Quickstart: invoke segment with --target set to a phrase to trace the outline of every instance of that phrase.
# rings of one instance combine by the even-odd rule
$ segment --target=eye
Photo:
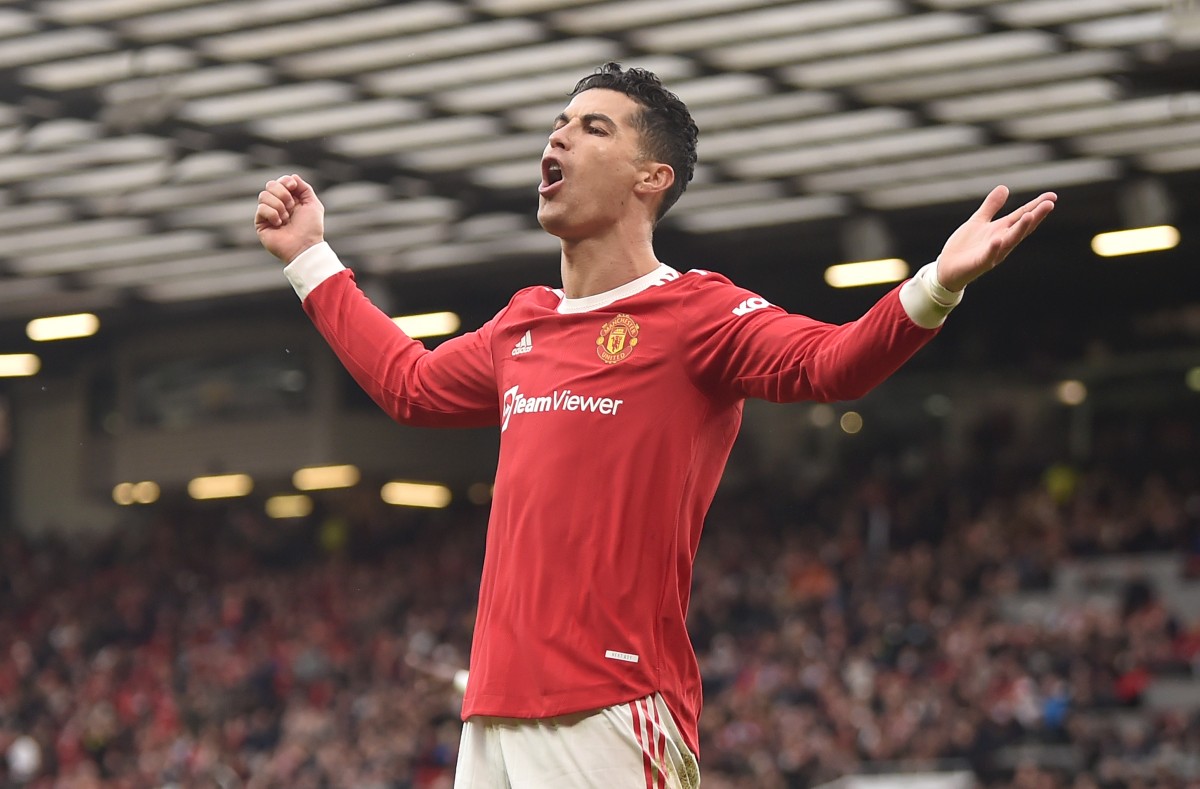
[[[588,133],[599,136],[607,136],[607,131],[601,127],[595,126],[589,126],[587,129]]]

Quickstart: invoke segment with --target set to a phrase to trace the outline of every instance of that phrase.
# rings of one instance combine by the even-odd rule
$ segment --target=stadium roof
[[[1068,197],[1041,244],[1085,258],[1092,232],[1171,219],[1199,230],[1195,197],[1200,178],[1200,71],[1189,51],[1200,42],[1193,3],[1152,0],[610,0],[415,0],[39,0],[0,3],[0,234],[0,310],[9,319],[73,310],[196,303],[281,291],[281,279],[253,237],[252,207],[263,182],[284,172],[299,172],[319,184],[336,246],[363,274],[392,284],[435,271],[471,273],[504,289],[505,262],[555,258],[557,246],[533,220],[539,156],[549,127],[575,81],[609,58],[654,70],[690,104],[702,129],[697,178],[660,230],[661,245],[681,256],[746,254],[812,274],[855,255],[936,254],[937,244],[995,183],[1007,183],[1022,197],[1052,187]],[[1013,281],[1025,285],[1046,273],[1027,269]]]

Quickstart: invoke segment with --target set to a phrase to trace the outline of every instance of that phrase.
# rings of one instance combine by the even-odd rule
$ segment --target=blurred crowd
[[[1200,714],[1193,710],[1154,711],[1142,703],[1146,688],[1160,677],[1200,678],[1200,613],[1173,612],[1151,585],[1131,578],[1112,605],[1064,605],[1039,618],[1012,619],[1004,603],[1015,594],[1050,590],[1057,564],[1074,557],[1150,551],[1200,557],[1200,491],[1192,445],[1159,467],[1115,447],[1108,458],[1100,445],[1095,464],[905,468],[876,461],[794,491],[753,484],[719,494],[697,559],[690,622],[707,698],[701,724],[701,767],[705,789],[811,787],[866,769],[971,769],[985,786],[1027,789],[1200,786]],[[96,545],[0,534],[0,788],[185,787],[428,789],[451,786],[460,724],[451,673],[467,664],[486,518],[485,508],[464,507],[429,513],[388,510],[348,497],[301,521],[270,521],[243,504],[167,508]]]

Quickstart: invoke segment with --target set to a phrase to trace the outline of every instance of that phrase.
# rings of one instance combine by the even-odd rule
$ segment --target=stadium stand
[[[884,458],[794,496],[752,483],[720,494],[698,557],[689,626],[701,658],[707,703],[701,724],[705,787],[808,787],[861,773],[970,772],[986,787],[1185,787],[1200,779],[1200,620],[1189,598],[1200,586],[1200,496],[1196,491],[1196,434],[1176,438],[1174,452],[1152,453],[1153,429],[1133,442],[1126,424],[1096,440],[1120,455],[1074,467],[1005,467],[979,454],[971,465],[908,471]],[[385,510],[363,500],[289,524],[269,521],[244,505],[178,508],[93,546],[4,536],[0,562],[0,766],[0,785],[30,787],[188,786],[421,788],[449,787],[458,742],[457,698],[448,678],[466,663],[484,524],[482,510],[464,507],[424,516]]]

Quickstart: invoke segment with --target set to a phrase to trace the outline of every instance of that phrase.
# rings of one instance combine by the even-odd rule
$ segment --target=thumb
[[[1009,190],[1007,186],[999,185],[992,190],[985,199],[975,214],[975,218],[981,218],[986,221],[990,221],[999,211],[1003,207],[1009,196]]]

